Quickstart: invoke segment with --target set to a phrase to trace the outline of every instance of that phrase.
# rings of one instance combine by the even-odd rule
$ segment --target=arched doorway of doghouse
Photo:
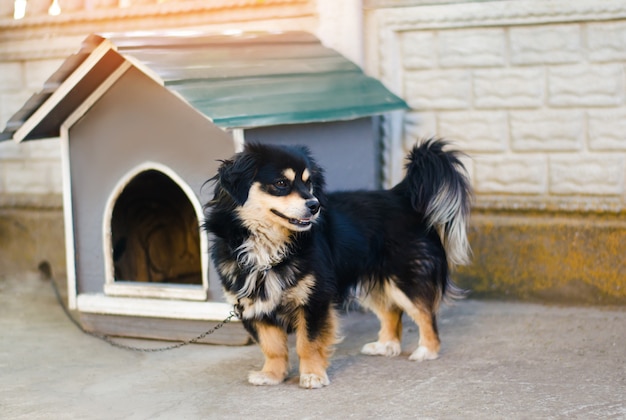
[[[104,249],[106,270],[105,293],[112,295],[173,298],[206,299],[208,291],[207,269],[208,261],[205,250],[207,242],[205,233],[201,230],[199,221],[202,216],[201,205],[188,184],[168,167],[152,162],[147,162],[133,169],[121,179],[108,199],[104,217]]]

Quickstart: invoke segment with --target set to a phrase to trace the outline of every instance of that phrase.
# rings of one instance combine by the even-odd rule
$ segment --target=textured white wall
[[[317,11],[319,18],[319,24],[316,33],[324,45],[338,51],[358,65],[362,65],[363,61],[363,39],[362,35],[363,25],[362,0],[317,0]]]
[[[368,69],[406,99],[412,108],[405,118],[405,149],[424,136],[438,135],[452,139],[473,158],[467,161],[480,206],[620,210],[626,205],[626,4],[622,1],[566,0],[518,0],[379,9],[368,12],[366,18],[367,52]]]
[[[0,194],[60,194],[62,190],[60,151],[59,141],[53,140],[48,140],[18,144],[12,141],[0,142]],[[0,126],[4,128],[8,120],[27,100],[34,93],[42,89],[44,83],[48,78],[61,64],[63,58],[40,60],[12,60],[0,63]]]

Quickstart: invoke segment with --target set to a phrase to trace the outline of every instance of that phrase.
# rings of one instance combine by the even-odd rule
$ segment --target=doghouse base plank
[[[213,328],[221,322],[217,321],[205,321],[126,316],[85,313],[81,313],[80,318],[83,328],[88,331],[109,336],[141,338],[170,341],[187,341],[196,337]],[[251,343],[250,337],[239,321],[232,321],[197,342],[199,343],[225,345],[246,345]]]

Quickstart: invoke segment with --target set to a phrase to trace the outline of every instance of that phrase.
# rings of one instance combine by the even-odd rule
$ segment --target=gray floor
[[[377,323],[373,315],[355,312],[343,317],[343,332],[346,338],[338,347],[329,370],[331,385],[321,390],[298,389],[294,362],[290,380],[276,387],[255,387],[246,382],[247,371],[260,368],[262,357],[257,346],[235,347],[194,345],[163,353],[144,354],[121,350],[83,334],[68,321],[55,300],[51,287],[31,274],[19,279],[0,279],[0,419],[136,419],[259,418],[331,419],[402,418],[626,418],[626,308],[553,307],[533,304],[466,300],[443,308],[440,318],[440,330],[443,342],[441,357],[435,361],[419,363],[408,361],[407,356],[417,345],[417,330],[405,319],[404,353],[398,358],[382,358],[359,355],[360,345],[376,338]],[[149,346],[161,343],[136,340],[124,340],[128,343]]]

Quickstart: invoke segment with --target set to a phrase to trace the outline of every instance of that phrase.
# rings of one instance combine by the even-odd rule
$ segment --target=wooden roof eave
[[[43,91],[33,97],[34,112],[22,122],[16,122],[17,128],[11,137],[17,142],[60,136],[60,127],[64,122],[98,87],[104,81],[118,68],[125,62],[126,58],[119,54],[115,46],[108,40],[100,37],[100,42],[76,68],[70,71],[69,75],[63,80],[64,75],[60,75],[62,81],[56,86],[52,83],[46,83]],[[63,65],[48,81],[54,80],[61,73],[66,71]],[[36,96],[40,96],[38,105]]]

